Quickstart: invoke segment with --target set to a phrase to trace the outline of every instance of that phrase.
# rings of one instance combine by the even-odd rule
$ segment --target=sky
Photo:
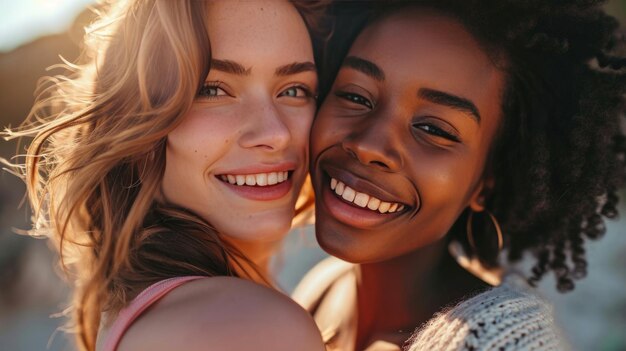
[[[88,5],[94,3],[94,0],[0,0],[0,52],[7,52],[21,45],[29,42],[42,35],[62,32],[69,28],[75,17]]]

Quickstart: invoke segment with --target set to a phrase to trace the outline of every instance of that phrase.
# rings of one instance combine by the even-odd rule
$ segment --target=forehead
[[[403,89],[408,85],[420,87],[425,86],[459,95],[472,100],[478,104],[493,99],[499,100],[503,82],[503,72],[495,66],[490,57],[483,48],[461,23],[453,18],[430,9],[420,8],[408,8],[383,17],[366,28],[359,36],[348,54],[370,60],[381,67],[389,84],[402,85]]]
[[[300,15],[293,5],[286,1],[264,0],[246,1],[231,0],[227,1],[210,1],[207,6],[207,29],[211,46],[211,53],[214,58],[234,60],[244,64],[257,66],[267,60],[275,62],[277,56],[283,56],[288,62],[299,61],[312,61],[312,49],[307,29]]]

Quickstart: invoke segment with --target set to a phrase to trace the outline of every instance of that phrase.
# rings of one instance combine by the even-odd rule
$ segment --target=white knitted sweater
[[[486,351],[490,350],[521,351],[534,350],[538,351],[569,350],[570,348],[561,336],[559,328],[555,324],[551,305],[545,301],[530,287],[522,276],[513,273],[505,275],[501,285],[482,292],[434,315],[427,323],[417,330],[405,345],[404,351],[446,351],[459,350]],[[292,297],[313,314],[327,344],[327,349],[334,351],[348,351],[354,349],[356,305],[356,284],[353,265],[332,257],[321,262],[308,273],[296,289]],[[366,350],[400,350],[400,348],[390,343],[380,341]]]
[[[435,350],[441,351],[464,350],[480,351],[487,350],[513,350],[517,351],[536,350],[565,350],[569,349],[554,322],[552,307],[535,293],[519,275],[508,275],[500,286],[492,288],[437,314],[414,334],[409,343],[408,351]]]

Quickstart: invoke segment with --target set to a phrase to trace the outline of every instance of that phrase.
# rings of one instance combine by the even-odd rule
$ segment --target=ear
[[[493,177],[486,177],[479,181],[471,197],[469,202],[469,206],[473,212],[481,212],[485,210],[485,205],[487,197],[491,194],[495,184]]]

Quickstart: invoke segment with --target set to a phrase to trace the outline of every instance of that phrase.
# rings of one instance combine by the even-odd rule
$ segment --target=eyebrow
[[[377,65],[371,61],[354,56],[348,56],[343,60],[342,66],[349,67],[365,74],[376,80],[381,82],[385,80],[385,75],[382,69]]]
[[[227,73],[243,76],[247,76],[251,74],[251,68],[246,69],[243,65],[231,60],[211,59],[211,68],[217,70]],[[306,62],[295,62],[278,67],[275,71],[275,75],[280,76],[287,76],[309,71],[316,72],[317,69],[314,63],[308,61]]]
[[[446,106],[466,113],[472,117],[480,125],[481,117],[477,107],[475,105],[471,100],[444,92],[427,88],[421,88],[418,92],[418,96],[433,103]]]
[[[278,67],[275,71],[275,76],[287,76],[309,71],[316,72],[317,70],[316,65],[312,62],[306,61],[308,62],[296,62],[285,65]]]
[[[230,60],[226,60],[212,59],[211,62],[210,68],[224,72],[236,75],[245,76],[250,75],[251,71],[251,68],[246,69],[244,66],[236,62]]]

